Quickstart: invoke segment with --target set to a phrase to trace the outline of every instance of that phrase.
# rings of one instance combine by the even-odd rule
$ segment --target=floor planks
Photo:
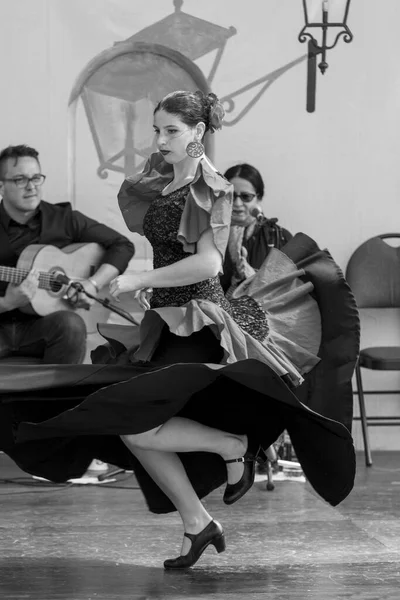
[[[350,496],[340,505],[334,508],[322,501],[306,482],[276,482],[274,492],[265,491],[265,482],[257,482],[249,493],[235,505],[228,507],[222,503],[222,487],[205,499],[208,510],[225,526],[228,550],[219,556],[210,547],[196,566],[186,572],[165,572],[162,567],[163,559],[178,555],[181,539],[180,523],[176,514],[156,515],[149,513],[133,475],[118,476],[117,483],[94,486],[51,486],[35,483],[23,473],[4,455],[0,455],[0,570],[0,597],[4,600],[148,600],[152,599],[185,600],[204,598],[215,600],[307,600],[312,599],[399,600],[400,594],[400,452],[382,453],[374,452],[374,466],[365,468],[363,455],[359,453],[356,485]]]

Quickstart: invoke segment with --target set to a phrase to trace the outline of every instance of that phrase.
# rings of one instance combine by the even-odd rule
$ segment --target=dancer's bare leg
[[[225,460],[242,457],[247,449],[247,436],[225,432],[221,430],[207,426],[183,417],[173,417],[165,423],[154,429],[138,434],[121,436],[125,443],[129,442],[129,446],[146,450],[157,450],[165,452],[180,452],[203,451],[212,452],[218,454]],[[233,484],[240,480],[244,470],[243,463],[228,463],[227,468],[228,483]]]
[[[246,436],[230,434],[181,417],[174,417],[158,428],[139,434],[121,436],[123,441],[140,462],[153,479],[169,498],[177,509],[183,521],[184,531],[196,534],[203,530],[212,519],[201,502],[192,486],[181,461],[175,452],[200,451],[207,451],[219,454],[225,459],[240,457],[244,454],[247,444]],[[228,482],[233,483],[239,480],[243,472],[243,466],[237,462],[238,468],[228,469]],[[191,541],[184,536],[181,553],[185,555],[190,551]],[[236,467],[236,463],[232,463],[232,467]]]
[[[198,534],[211,522],[212,516],[208,513],[192,486],[181,461],[177,454],[170,452],[163,452],[134,448],[130,448],[129,443],[125,440],[126,444],[160,488],[167,495],[178,511],[182,519],[184,531],[188,533]],[[183,535],[181,555],[185,555],[189,552],[191,545],[191,541]]]

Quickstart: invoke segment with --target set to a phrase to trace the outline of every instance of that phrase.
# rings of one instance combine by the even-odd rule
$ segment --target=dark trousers
[[[85,358],[86,348],[86,325],[81,316],[71,311],[58,311],[42,317],[33,316],[13,317],[7,320],[6,312],[0,315],[0,358],[12,356],[22,356],[42,359],[45,364],[81,364]]]

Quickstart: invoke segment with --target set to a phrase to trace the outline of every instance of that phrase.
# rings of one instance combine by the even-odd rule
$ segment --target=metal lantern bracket
[[[307,81],[307,99],[306,106],[307,112],[315,112],[317,61],[317,55],[322,54],[321,61],[318,66],[322,74],[324,75],[329,65],[326,61],[326,52],[336,46],[339,38],[343,37],[344,42],[349,43],[353,40],[353,35],[346,23],[350,4],[350,0],[346,0],[346,4],[343,21],[341,22],[329,22],[328,19],[327,1],[322,2],[322,22],[309,22],[307,7],[307,0],[303,0],[303,5],[305,17],[305,25],[300,32],[298,38],[301,43],[308,41]],[[306,31],[309,28],[320,28],[322,31],[322,42],[320,46],[314,37],[310,32]],[[328,29],[339,29],[333,43],[328,46],[327,39]]]

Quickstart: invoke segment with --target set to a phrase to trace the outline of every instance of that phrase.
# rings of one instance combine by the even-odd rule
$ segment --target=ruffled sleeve
[[[199,169],[193,182],[190,186],[190,190],[187,198],[178,233],[178,238],[182,243],[185,251],[193,253],[196,251],[196,244],[204,231],[210,227],[212,228],[213,238],[215,245],[223,258],[225,254],[229,236],[232,209],[233,185],[207,163],[204,159],[199,162]]]
[[[184,208],[178,233],[178,238],[181,242],[186,252],[195,253],[196,249],[196,244],[204,231],[210,227],[212,228],[214,242],[222,257],[224,257],[229,237],[233,194],[233,185],[218,172],[213,169],[206,159],[201,159],[195,178],[191,184]],[[173,178],[173,167],[165,161],[161,153],[155,153],[150,156],[142,172],[127,178],[123,183],[118,194],[118,201],[121,212],[127,226],[132,231],[143,235],[143,221],[150,204]]]
[[[129,230],[143,235],[143,223],[144,217],[152,201],[160,194],[162,190],[173,178],[173,167],[165,161],[160,153],[154,153],[148,159],[143,171],[125,179],[118,194],[118,202],[122,215]]]

